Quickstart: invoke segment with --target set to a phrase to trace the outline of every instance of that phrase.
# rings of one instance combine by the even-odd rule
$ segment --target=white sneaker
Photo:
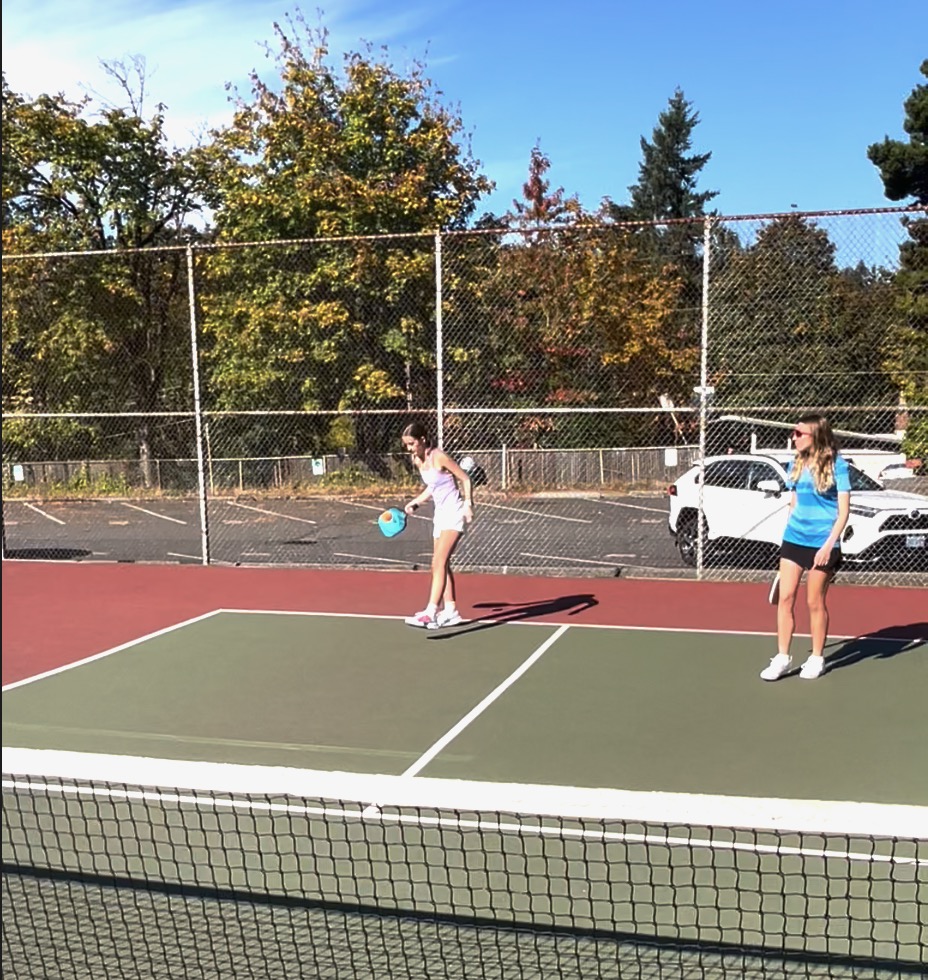
[[[434,622],[428,624],[427,628],[432,629],[455,626],[465,621],[457,609],[454,609],[449,611],[443,610],[438,613]]]
[[[760,673],[760,677],[765,680],[771,681],[776,680],[783,676],[790,668],[792,658],[785,654],[779,653],[772,658],[768,666]]]
[[[802,665],[800,671],[800,677],[804,679],[815,679],[821,676],[825,671],[824,657],[812,655]]]
[[[422,628],[427,628],[436,622],[436,618],[430,614],[426,609],[409,617],[405,617],[405,623],[410,626]]]

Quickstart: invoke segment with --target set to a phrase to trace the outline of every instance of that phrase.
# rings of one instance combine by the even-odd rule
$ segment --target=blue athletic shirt
[[[788,483],[789,488],[796,493],[796,503],[789,517],[784,534],[784,541],[804,547],[820,548],[825,542],[832,530],[838,515],[838,492],[850,492],[850,479],[848,463],[838,454],[835,459],[834,482],[825,493],[820,493],[815,487],[811,473],[807,467],[803,468],[795,485]],[[841,542],[836,542],[834,547],[839,547]]]

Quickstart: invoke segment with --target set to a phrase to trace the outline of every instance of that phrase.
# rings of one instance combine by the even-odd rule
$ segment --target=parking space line
[[[29,503],[25,503],[24,506],[30,509],[44,517],[60,525],[65,525],[66,522],[43,511],[34,505]]]
[[[608,562],[590,559],[576,558],[559,555],[549,555],[521,552],[521,556],[544,559],[549,559],[586,564],[594,564],[599,565],[614,566],[614,562]]]
[[[121,500],[121,505],[164,520],[186,525],[186,521],[165,515],[122,501]]]
[[[346,506],[351,506],[383,512],[385,508],[383,504],[370,504],[341,499],[337,499],[337,502]],[[431,517],[424,515],[414,514],[409,516],[415,519],[419,519],[431,521]]]
[[[640,510],[664,514],[668,514],[668,508],[663,508],[649,507],[641,505],[630,504],[623,502],[603,499],[597,502],[607,505]]]
[[[223,501],[229,506],[237,507],[280,518],[316,525],[319,523],[313,520],[292,515],[285,514],[253,506],[230,501]]]
[[[522,508],[510,507],[481,501],[479,505],[483,508],[490,508],[518,513],[528,514],[533,516],[550,520],[558,520],[569,522],[592,524],[592,519],[586,519],[553,514]]]
[[[345,557],[367,561],[377,562],[392,563],[408,565],[412,564],[408,559],[406,560],[379,557],[375,556],[362,555],[332,552],[337,557]]]

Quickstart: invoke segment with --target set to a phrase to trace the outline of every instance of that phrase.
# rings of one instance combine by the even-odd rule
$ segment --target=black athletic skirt
[[[819,548],[802,546],[785,540],[781,545],[780,556],[796,564],[805,570],[811,570],[815,567],[814,560]],[[836,572],[842,563],[842,556],[840,548],[834,547],[831,552],[828,564],[818,569],[823,571]]]

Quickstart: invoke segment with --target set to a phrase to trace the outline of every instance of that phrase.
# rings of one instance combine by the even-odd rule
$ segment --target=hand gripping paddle
[[[378,525],[380,530],[384,536],[390,538],[402,532],[406,526],[407,520],[406,514],[401,510],[397,508],[390,508],[382,513],[378,519]]]
[[[780,583],[779,574],[778,572],[772,582],[768,595],[768,602],[772,605],[777,605],[779,600]]]

